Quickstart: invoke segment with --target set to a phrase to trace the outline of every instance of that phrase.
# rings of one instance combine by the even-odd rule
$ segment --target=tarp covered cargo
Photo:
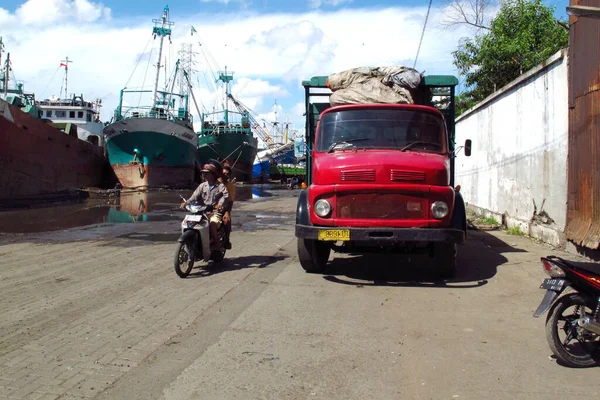
[[[423,76],[417,71],[411,68],[400,66],[390,67],[359,67],[330,75],[328,79],[328,85],[333,92],[330,98],[331,105],[376,103],[397,104],[414,104],[413,92],[419,89]]]

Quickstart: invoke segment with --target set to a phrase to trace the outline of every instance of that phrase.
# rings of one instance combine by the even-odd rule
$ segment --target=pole
[[[0,38],[0,70],[1,72],[2,62],[2,54],[4,51],[4,46],[1,35]],[[6,88],[7,83],[5,80],[4,85]],[[1,89],[4,90],[4,88]]]
[[[169,9],[167,5],[163,11],[161,19],[159,20],[154,19],[153,22],[156,24],[153,30],[154,37],[156,38],[156,35],[160,36],[160,43],[158,61],[156,65],[157,67],[155,83],[153,93],[153,108],[156,108],[157,103],[158,83],[160,76],[160,72],[164,37],[168,35],[170,38],[171,32],[170,26],[174,25],[174,23],[168,20]]]
[[[69,95],[68,94],[68,64],[73,62],[72,61],[71,59],[70,61],[67,55],[66,59],[61,61],[62,64],[60,64],[65,66],[65,99],[68,99]],[[63,94],[61,93],[60,92],[59,97]]]
[[[156,108],[157,98],[158,85],[160,74],[160,72],[162,53],[164,37],[162,36],[161,35],[160,43],[158,59],[157,64],[156,63],[157,68],[155,82],[153,93],[153,108]],[[164,21],[164,16],[163,19]]]
[[[10,53],[7,53],[6,64],[4,82],[4,91],[5,97],[8,93],[8,83],[9,79],[10,63]]]

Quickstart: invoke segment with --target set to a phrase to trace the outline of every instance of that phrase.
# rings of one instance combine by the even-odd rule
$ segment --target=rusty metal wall
[[[567,238],[579,245],[594,249],[600,247],[600,19],[578,17],[570,16],[569,59],[569,134],[567,219],[566,232]],[[600,7],[600,0],[571,0],[571,5]]]

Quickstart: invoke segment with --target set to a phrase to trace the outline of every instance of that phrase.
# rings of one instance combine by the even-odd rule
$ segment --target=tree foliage
[[[559,25],[553,14],[554,8],[545,6],[541,0],[504,0],[497,15],[492,21],[490,31],[463,42],[453,54],[454,63],[461,75],[465,76],[467,89],[457,101],[458,111],[462,112],[504,86],[523,73],[544,61],[559,50],[568,46],[568,33],[563,26]]]

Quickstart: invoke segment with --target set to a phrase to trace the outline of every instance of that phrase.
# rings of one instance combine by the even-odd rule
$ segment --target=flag
[[[66,63],[62,63],[61,62],[60,67],[64,67],[62,66],[67,67],[67,64]]]
[[[193,36],[194,33],[197,33],[196,29],[192,26],[191,27],[191,35]]]

